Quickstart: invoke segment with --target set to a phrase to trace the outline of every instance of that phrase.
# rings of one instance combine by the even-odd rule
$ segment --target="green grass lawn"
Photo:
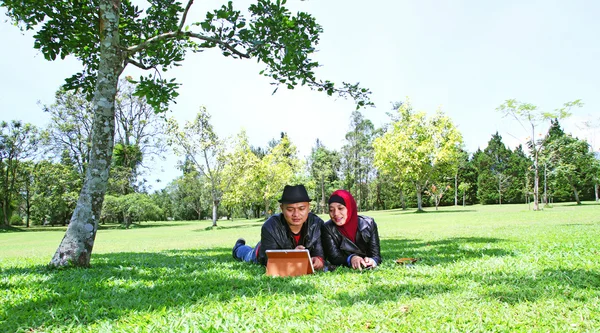
[[[445,207],[422,214],[401,210],[365,212],[378,222],[384,263],[376,270],[360,272],[344,268],[329,272],[294,278],[275,278],[264,276],[264,267],[233,261],[230,250],[235,240],[242,235],[252,244],[259,239],[261,220],[219,221],[220,227],[211,230],[209,221],[144,223],[129,230],[105,228],[98,231],[91,269],[49,270],[45,268],[63,235],[64,228],[0,231],[0,332],[361,332],[600,332],[600,205],[587,203],[582,206],[563,204],[538,212],[529,211],[527,205]],[[400,257],[416,257],[422,259],[412,267],[399,266],[393,260]]]

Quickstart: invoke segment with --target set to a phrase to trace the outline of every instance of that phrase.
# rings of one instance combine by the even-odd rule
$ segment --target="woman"
[[[380,246],[379,237],[376,223],[370,217],[358,215],[356,202],[350,193],[345,190],[337,190],[329,197],[329,215],[331,219],[324,224],[322,232],[322,242],[326,258],[332,265],[345,265],[354,269],[373,268],[381,263]]]

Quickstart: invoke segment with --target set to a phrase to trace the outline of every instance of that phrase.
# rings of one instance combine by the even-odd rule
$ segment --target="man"
[[[261,239],[254,249],[246,244],[243,238],[238,239],[233,248],[232,254],[235,259],[243,261],[259,263],[263,265],[267,264],[266,250],[285,249],[309,249],[314,269],[319,270],[324,268],[324,258],[321,240],[321,227],[324,223],[322,219],[310,212],[310,199],[304,186],[300,185],[292,186],[286,185],[279,201],[282,213],[273,215],[264,223],[261,229]]]

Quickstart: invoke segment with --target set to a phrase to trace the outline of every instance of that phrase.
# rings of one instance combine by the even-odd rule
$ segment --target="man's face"
[[[291,228],[296,227],[301,227],[306,220],[310,209],[308,202],[298,202],[300,203],[286,204],[287,203],[281,204],[281,209],[284,215],[286,221]]]

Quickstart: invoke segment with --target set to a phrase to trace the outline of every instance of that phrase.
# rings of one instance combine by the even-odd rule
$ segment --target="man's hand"
[[[299,250],[305,250],[305,247],[303,245],[299,245],[294,249]]]
[[[324,265],[323,261],[320,259],[316,257],[312,257],[311,259],[313,264],[313,268],[316,270],[320,270],[323,269]]]
[[[357,255],[354,255],[351,259],[351,265],[353,269],[357,269],[362,270],[363,267],[367,267],[367,264],[363,258]]]

